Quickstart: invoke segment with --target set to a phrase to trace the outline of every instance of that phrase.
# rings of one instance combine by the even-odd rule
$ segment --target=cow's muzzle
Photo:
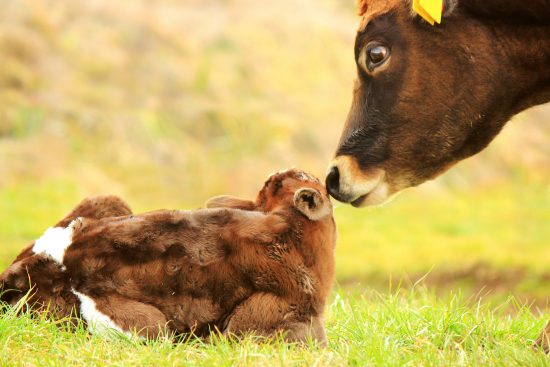
[[[365,170],[360,168],[353,156],[344,155],[342,156],[337,156],[330,164],[327,172],[326,185],[328,191],[332,197],[339,201],[351,204],[356,207],[381,204],[387,201],[390,196],[389,187],[385,179],[386,174],[384,170],[379,168],[374,168]]]

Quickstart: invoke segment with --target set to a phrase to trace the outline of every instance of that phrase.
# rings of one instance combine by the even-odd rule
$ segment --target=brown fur
[[[60,316],[69,315],[72,307],[79,308],[79,302],[71,288],[93,299],[98,310],[107,316],[124,331],[136,331],[143,336],[156,336],[163,327],[178,334],[194,333],[203,337],[216,328],[225,334],[241,334],[249,332],[270,336],[284,332],[289,340],[305,340],[308,336],[323,343],[325,339],[322,317],[324,307],[334,277],[334,260],[335,228],[330,201],[324,188],[318,180],[300,171],[291,170],[271,176],[254,202],[232,197],[217,197],[208,202],[208,208],[193,211],[165,210],[130,216],[128,206],[114,197],[86,200],[57,225],[64,227],[75,219],[72,241],[63,258],[64,271],[53,259],[27,249],[0,277],[3,290],[16,289],[3,294],[2,299],[14,304],[31,285],[34,293],[32,299],[40,307],[47,304]]]
[[[369,192],[362,192],[360,187],[366,187],[363,177],[373,170],[383,170],[386,194],[379,197],[387,200],[391,195],[409,186],[414,186],[439,175],[460,161],[484,149],[512,116],[527,108],[550,100],[550,0],[536,0],[525,2],[494,0],[446,0],[441,25],[432,26],[411,12],[411,1],[391,0],[360,0],[359,11],[363,16],[356,38],[355,55],[357,66],[357,76],[352,105],[335,156],[349,156],[356,160],[363,174],[341,174],[338,159],[333,160],[327,179],[327,189],[337,199],[358,206],[381,203],[368,198]],[[360,61],[366,46],[374,41],[389,47],[389,60],[376,70],[366,70]],[[348,182],[341,182],[343,176],[354,177]]]

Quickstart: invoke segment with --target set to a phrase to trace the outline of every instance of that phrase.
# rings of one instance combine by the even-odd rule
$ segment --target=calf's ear
[[[294,193],[294,204],[297,209],[308,218],[313,221],[319,220],[330,214],[331,210],[331,206],[330,201],[317,190],[312,188],[301,188]]]
[[[223,195],[221,196],[217,196],[210,199],[206,202],[205,207],[208,208],[226,208],[246,210],[255,210],[255,203],[249,200],[243,199],[228,195]]]

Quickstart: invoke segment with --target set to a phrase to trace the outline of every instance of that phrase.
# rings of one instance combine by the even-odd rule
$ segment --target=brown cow
[[[259,335],[271,336],[284,332],[289,341],[304,341],[307,337],[325,343],[325,334],[322,319],[323,309],[334,278],[334,250],[336,231],[330,200],[323,186],[316,178],[295,169],[271,175],[254,202],[227,196],[210,199],[206,208],[192,211],[163,210],[132,216],[127,205],[116,197],[88,198],[55,227],[51,228],[20,255],[0,277],[4,293],[1,299],[14,305],[32,286],[31,296],[27,303],[42,308],[46,307],[58,317],[71,315],[73,308],[78,311],[92,332],[112,328],[126,333],[135,332],[141,336],[154,337],[162,330],[178,334],[205,336],[217,329],[223,333],[240,335],[252,331]]]
[[[485,148],[512,116],[527,108],[550,100],[550,0],[511,1],[499,0],[445,0],[442,23],[433,27],[413,12],[409,0],[360,0],[360,12],[363,17],[355,40],[355,55],[357,74],[351,109],[326,179],[327,188],[333,197],[356,207],[382,203],[402,189],[417,185],[442,173],[453,165]]]
[[[355,57],[357,72],[352,104],[334,159],[330,164],[326,180],[327,189],[334,198],[357,207],[383,203],[402,189],[420,184],[439,175],[456,163],[483,150],[512,116],[532,106],[550,101],[550,0],[509,1],[503,0],[443,0],[442,23],[433,27],[412,11],[412,0],[359,0],[359,11],[362,18],[355,41]],[[549,350],[550,322],[537,343]]]

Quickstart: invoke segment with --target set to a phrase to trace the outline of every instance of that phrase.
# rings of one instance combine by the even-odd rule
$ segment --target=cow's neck
[[[487,46],[494,57],[492,67],[496,68],[496,75],[487,90],[491,95],[491,102],[484,111],[484,134],[476,139],[478,143],[473,145],[468,149],[463,149],[461,158],[465,158],[482,150],[500,131],[505,124],[516,114],[530,107],[550,101],[550,24],[537,23],[533,24],[512,23],[495,19],[483,19],[482,22],[486,25],[487,35],[490,41]]]
[[[550,0],[529,0],[525,1],[515,0],[459,0],[459,6],[469,12],[478,16],[495,19],[500,19],[512,22],[521,22],[533,24],[535,22],[548,23],[550,20]]]
[[[514,114],[530,107],[550,101],[550,24],[544,25],[511,24],[494,21],[491,26],[497,49],[494,50],[502,61],[502,76],[505,80],[509,93],[513,94],[513,101],[510,113]]]

